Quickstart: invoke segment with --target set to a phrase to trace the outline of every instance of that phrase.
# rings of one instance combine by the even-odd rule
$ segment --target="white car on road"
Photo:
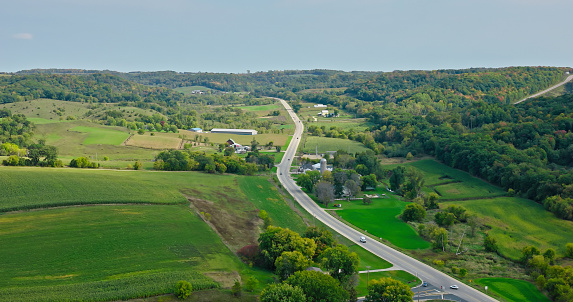
[[[363,236],[361,236],[359,240],[360,242],[365,243],[366,242],[366,238]]]

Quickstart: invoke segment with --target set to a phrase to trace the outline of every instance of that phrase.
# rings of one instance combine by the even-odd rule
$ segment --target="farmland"
[[[127,146],[131,146],[152,149],[160,149],[158,150],[167,149],[178,149],[181,145],[182,139],[178,138],[177,134],[169,133],[155,133],[152,137],[151,133],[146,133],[142,135],[137,134],[133,135],[126,143]]]
[[[161,294],[171,292],[173,284],[181,278],[189,278],[196,289],[218,287],[215,283],[200,273],[220,271],[242,271],[247,269],[225,247],[214,232],[185,206],[119,206],[63,208],[29,212],[7,214],[0,217],[2,228],[0,240],[0,252],[3,256],[0,296],[2,300],[50,300],[60,300],[64,297],[82,300],[121,299]]]
[[[108,128],[79,126],[69,129],[72,131],[83,133],[88,133],[88,135],[82,143],[82,144],[87,145],[99,144],[110,145],[120,145],[129,137],[129,133],[122,131]]]

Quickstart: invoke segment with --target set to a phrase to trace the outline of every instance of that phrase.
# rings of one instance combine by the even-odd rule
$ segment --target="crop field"
[[[498,198],[449,202],[442,203],[442,206],[447,206],[451,204],[462,205],[471,212],[479,215],[485,220],[485,224],[492,228],[489,232],[497,241],[501,253],[504,255],[513,259],[518,259],[521,255],[521,249],[527,245],[534,245],[543,251],[549,248],[553,248],[561,255],[565,254],[565,245],[572,240],[571,234],[573,234],[573,221],[564,220],[557,218],[551,213],[545,210],[543,206],[527,199],[512,197],[498,197]]]
[[[412,227],[397,217],[403,210],[406,205],[406,203],[397,199],[387,191],[386,193],[390,198],[378,199],[373,199],[372,205],[365,205],[359,200],[348,202],[342,202],[342,210],[336,211],[336,213],[345,220],[357,227],[366,231],[366,233],[374,237],[382,238],[401,248],[408,249],[424,249],[430,246],[428,242],[422,239]]]
[[[369,149],[365,146],[362,143],[346,139],[331,138],[325,137],[307,136],[303,138],[302,147],[303,152],[308,153],[315,153],[317,147],[319,153],[323,153],[327,151],[333,151],[342,150],[346,151],[350,153],[358,153],[363,152]]]
[[[216,234],[197,216],[184,206],[117,205],[117,206],[76,207],[7,214],[0,216],[1,233],[0,240],[0,250],[3,260],[0,277],[0,300],[21,301],[75,299],[80,300],[111,299],[115,300],[168,293],[172,291],[173,285],[181,278],[188,278],[196,289],[218,287],[215,283],[199,272],[221,272],[241,271],[246,269],[223,244]]]
[[[142,135],[137,134],[133,135],[126,143],[127,146],[131,146],[144,148],[155,149],[178,149],[181,145],[182,139],[175,136],[164,133],[155,133],[152,137],[150,133],[146,133]]]
[[[88,133],[88,135],[83,142],[84,145],[99,144],[116,145],[120,145],[129,137],[129,133],[126,130],[122,131],[113,128],[91,127],[80,126],[69,129],[72,131],[84,133]]]
[[[264,105],[256,106],[244,106],[238,107],[241,109],[248,111],[270,111],[283,109],[284,111],[284,107],[277,103],[273,104]]]
[[[494,293],[496,297],[500,297],[509,302],[547,302],[552,301],[544,295],[531,283],[526,281],[506,278],[484,278],[475,280],[479,284],[483,286],[488,286],[488,293]]]

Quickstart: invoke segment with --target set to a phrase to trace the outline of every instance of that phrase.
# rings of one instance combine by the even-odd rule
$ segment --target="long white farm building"
[[[217,128],[213,128],[211,131],[211,133],[223,133],[241,135],[254,135],[258,134],[257,130],[247,129],[231,129]]]

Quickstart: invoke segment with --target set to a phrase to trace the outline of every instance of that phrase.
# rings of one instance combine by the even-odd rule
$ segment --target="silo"
[[[320,171],[322,175],[327,169],[327,160],[323,158],[322,158],[320,162]]]

